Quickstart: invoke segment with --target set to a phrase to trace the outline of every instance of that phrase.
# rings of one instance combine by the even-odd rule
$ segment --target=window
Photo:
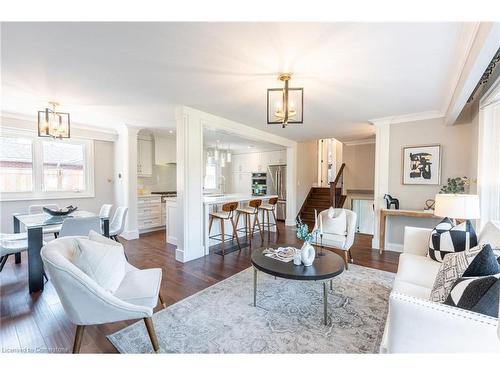
[[[207,190],[213,190],[217,189],[217,168],[215,164],[209,164],[207,161],[206,168],[204,182],[204,189]]]
[[[80,144],[74,144],[62,143],[55,141],[48,142],[44,140],[43,145],[43,183],[44,191],[81,191],[85,190],[84,155],[84,145]]]
[[[50,140],[7,132],[3,132],[0,138],[0,186],[1,200],[39,199],[83,197],[89,197],[94,196],[93,170],[93,142],[89,140]]]
[[[32,143],[30,139],[7,138],[0,138],[0,192],[30,192],[33,188],[33,164]]]

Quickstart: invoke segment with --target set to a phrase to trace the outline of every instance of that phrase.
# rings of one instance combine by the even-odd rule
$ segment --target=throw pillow
[[[76,239],[78,245],[78,249],[72,262],[104,289],[112,293],[116,291],[124,278],[126,271],[126,262],[122,246],[112,245],[86,239]]]
[[[430,296],[431,301],[440,303],[444,302],[455,282],[458,278],[463,276],[463,274],[477,255],[482,251],[482,246],[477,246],[462,252],[452,253],[446,254],[438,272]]]
[[[489,221],[484,227],[481,232],[479,238],[479,244],[489,244],[494,252],[500,252],[500,221]],[[500,253],[496,255],[500,255]]]
[[[464,309],[498,318],[498,312],[500,289],[500,274],[489,276],[459,278],[453,286],[451,291],[444,304]]]
[[[477,244],[477,238],[474,230],[469,220],[455,226],[449,218],[445,218],[432,230],[429,242],[429,249],[428,256],[434,260],[442,262],[446,254],[450,253],[463,251],[475,247]]]
[[[346,235],[347,221],[346,214],[344,210],[340,210],[335,213],[334,208],[329,208],[327,216],[322,218],[322,229],[323,233],[327,233],[339,235]]]
[[[488,276],[500,273],[500,265],[489,244],[483,246],[481,251],[474,258],[468,267],[465,271],[462,276],[465,277]]]

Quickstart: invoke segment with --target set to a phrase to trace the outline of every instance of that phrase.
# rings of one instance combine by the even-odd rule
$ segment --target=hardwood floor
[[[27,254],[23,254],[22,264],[14,264],[14,257],[10,257],[4,269],[0,274],[0,343],[2,352],[14,351],[67,353],[71,351],[76,327],[67,319],[58,297],[50,281],[46,283],[44,292],[28,294]],[[130,263],[140,268],[148,268],[159,267],[163,269],[163,277],[161,289],[167,305],[172,304],[243,270],[250,266],[251,249],[247,248],[228,254],[224,257],[214,254],[183,264],[175,260],[175,246],[165,243],[164,230],[143,235],[138,240],[122,241]],[[399,253],[387,251],[382,255],[371,249],[371,235],[357,235],[354,245],[351,249],[355,264],[395,272],[397,268]],[[86,327],[81,348],[81,353],[116,353],[115,349],[106,338],[107,335],[129,325],[133,321],[128,321],[102,325]],[[270,243],[266,234],[264,245],[289,244],[298,244],[294,231],[280,224],[281,233],[276,240],[276,235],[272,233]],[[260,247],[260,237],[256,234],[254,248]]]

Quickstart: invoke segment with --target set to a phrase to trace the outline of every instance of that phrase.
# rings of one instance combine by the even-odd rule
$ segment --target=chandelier
[[[56,102],[49,102],[49,105],[53,108],[47,108],[43,111],[38,111],[38,137],[49,137],[61,139],[64,138],[70,138],[70,117],[69,113],[58,112],[56,108],[60,104]]]
[[[267,124],[281,124],[284,129],[288,124],[299,123],[303,123],[303,88],[289,88],[289,82],[291,78],[291,73],[283,73],[278,76],[280,81],[284,82],[284,88],[273,88],[267,89]]]

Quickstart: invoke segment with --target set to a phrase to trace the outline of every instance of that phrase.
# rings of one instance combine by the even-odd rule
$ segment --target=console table
[[[406,217],[427,218],[437,218],[432,211],[418,210],[407,210],[385,209],[381,209],[380,212],[379,249],[380,255],[384,251],[385,245],[385,240],[386,216],[402,216]]]

